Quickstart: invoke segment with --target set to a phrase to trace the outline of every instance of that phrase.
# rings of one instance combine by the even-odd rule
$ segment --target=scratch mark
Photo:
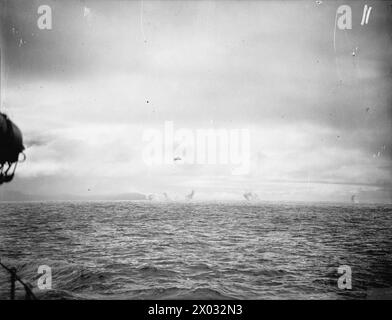
[[[370,13],[372,9],[372,7],[370,6],[365,5],[363,10],[363,14],[361,22],[361,25],[368,24]]]
[[[366,18],[366,24],[368,24],[370,13],[372,9],[372,7],[369,7],[369,8]]]
[[[338,12],[336,10],[335,16],[334,31],[333,38],[334,56],[335,64],[335,68],[337,72],[339,80],[340,78],[341,80],[341,76],[337,62],[336,51],[336,34],[337,20],[337,16]]]
[[[146,43],[147,42],[144,30],[143,14],[144,12],[144,2],[145,1],[141,0],[140,15],[140,26],[143,39],[144,43]]]

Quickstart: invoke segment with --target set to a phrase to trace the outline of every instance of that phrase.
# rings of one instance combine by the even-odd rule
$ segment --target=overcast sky
[[[97,194],[122,192],[167,193],[178,199],[194,188],[198,199],[241,199],[244,191],[254,191],[264,200],[349,201],[353,193],[360,202],[392,202],[391,103],[392,71],[391,2],[366,2],[372,9],[368,25],[360,26],[364,1],[325,1],[319,4],[314,1],[32,1],[2,1],[1,5],[2,26],[2,110],[8,113],[24,133],[27,161],[19,166],[16,180],[4,188],[35,194]],[[216,128],[245,128],[251,131],[251,172],[245,175],[234,175],[228,166],[210,165],[163,165],[149,168],[142,160],[143,132],[146,128],[163,129],[164,121],[173,121],[175,128],[203,129]],[[353,15],[352,30],[334,30],[336,11],[340,4],[350,4]],[[53,11],[53,30],[39,30],[37,7],[42,4],[50,5]]]

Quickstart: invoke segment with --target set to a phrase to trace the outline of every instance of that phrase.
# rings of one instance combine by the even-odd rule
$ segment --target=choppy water
[[[0,256],[3,263],[17,267],[19,276],[34,285],[34,291],[40,299],[82,299],[86,298],[115,299],[302,299],[319,298],[323,299],[391,297],[392,279],[392,206],[360,206],[247,203],[174,203],[130,202],[37,202],[33,203],[0,203]],[[49,265],[52,269],[52,291],[40,291],[37,287],[38,265]],[[349,265],[352,269],[352,290],[340,290],[337,285],[338,274],[337,269],[340,265]],[[8,275],[0,269],[0,298],[7,299],[9,287]],[[23,297],[23,290],[18,287],[18,297]]]

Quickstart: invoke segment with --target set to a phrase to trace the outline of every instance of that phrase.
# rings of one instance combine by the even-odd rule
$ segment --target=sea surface
[[[242,202],[232,203],[188,203],[115,201],[117,202],[46,202],[0,203],[0,256],[2,263],[16,268],[19,276],[33,286],[33,291],[39,299],[355,299],[392,298],[392,206],[287,203],[283,204]],[[51,266],[52,274],[52,290],[40,290],[37,286],[39,265]],[[349,265],[352,272],[352,290],[338,289],[338,266]],[[9,274],[0,268],[0,299],[9,299]],[[24,298],[23,288],[17,285],[17,298]]]

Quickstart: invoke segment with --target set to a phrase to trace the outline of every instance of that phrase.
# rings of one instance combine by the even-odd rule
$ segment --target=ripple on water
[[[362,206],[286,204],[178,203],[116,202],[43,202],[39,203],[0,203],[0,255],[2,262],[16,267],[20,276],[31,284],[36,284],[38,266],[44,264],[52,266],[53,290],[45,292],[33,288],[39,297],[49,299],[288,299],[332,299],[358,299],[390,296],[392,285],[392,206]],[[337,289],[338,265],[351,265],[353,274],[353,289],[347,292]],[[9,289],[8,276],[0,271],[0,298],[7,298]],[[18,297],[23,297],[23,292],[18,288]]]

